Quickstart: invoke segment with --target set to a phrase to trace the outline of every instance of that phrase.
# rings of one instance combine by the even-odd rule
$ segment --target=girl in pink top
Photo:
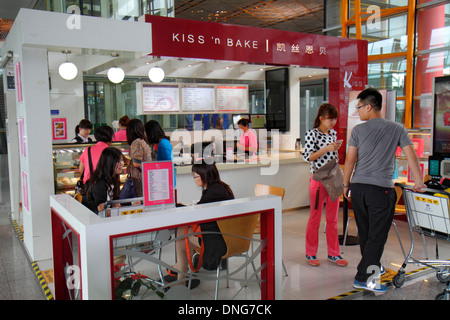
[[[95,171],[96,167],[101,155],[103,150],[111,144],[114,133],[113,129],[108,126],[100,126],[94,131],[94,136],[97,142],[94,146],[86,148],[83,152],[80,158],[80,164],[79,169],[80,173],[84,173],[83,178],[83,184],[89,179],[90,173],[90,167],[89,162],[88,149],[90,148],[91,157],[93,170]]]
[[[128,123],[130,120],[128,116],[126,115],[119,119],[119,123],[118,123],[120,130],[115,133],[114,136],[113,141],[127,141],[127,137],[126,130]]]
[[[236,144],[238,148],[248,154],[250,154],[255,155],[257,151],[258,146],[256,134],[253,131],[249,129],[249,120],[245,118],[243,118],[238,121],[239,130],[240,128],[243,132],[240,138],[240,142]]]

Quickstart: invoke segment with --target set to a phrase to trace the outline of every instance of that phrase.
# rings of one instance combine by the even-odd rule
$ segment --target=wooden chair
[[[254,190],[255,196],[272,195],[280,196],[283,201],[285,193],[285,189],[283,188],[269,185],[261,184],[256,184]],[[260,218],[258,213],[258,221],[255,229],[255,233],[260,233]],[[283,259],[282,261],[282,265],[286,276],[288,276],[288,275]]]
[[[246,263],[250,262],[256,275],[256,268],[248,253],[252,239],[255,226],[259,216],[258,214],[253,214],[239,217],[219,220],[217,222],[219,228],[221,232],[227,247],[227,253],[220,259],[227,261],[226,273],[227,287],[229,287],[229,278],[230,274],[229,271],[228,258],[240,256],[246,258]],[[218,300],[218,294],[220,275],[220,271],[222,263],[220,263],[216,270],[216,280],[215,299]],[[247,272],[245,271],[245,287],[247,282]],[[233,273],[240,271],[239,269]],[[245,270],[248,268],[245,265]],[[259,281],[258,277],[255,278]]]

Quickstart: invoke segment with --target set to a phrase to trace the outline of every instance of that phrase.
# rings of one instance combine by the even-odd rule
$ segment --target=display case
[[[53,158],[54,176],[55,192],[56,194],[63,193],[74,194],[77,182],[80,178],[80,173],[78,170],[80,162],[79,158],[83,152],[87,147],[95,145],[95,143],[77,144],[72,143],[70,144],[53,144]],[[129,145],[125,142],[115,142],[110,145],[117,148],[128,158],[129,150]],[[120,177],[121,183],[124,183],[126,179],[126,166]]]

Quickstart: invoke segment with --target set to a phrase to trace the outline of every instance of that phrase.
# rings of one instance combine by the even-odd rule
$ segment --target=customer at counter
[[[339,266],[347,266],[348,262],[340,256],[340,252],[337,221],[338,223],[339,198],[333,201],[328,194],[321,181],[315,181],[311,175],[309,187],[310,203],[310,214],[306,229],[305,250],[307,262],[313,266],[319,266],[320,263],[316,256],[318,248],[319,238],[319,229],[324,203],[326,207],[326,235],[328,256],[327,260]],[[304,160],[310,162],[310,172],[313,174],[328,162],[338,158],[338,149],[341,147],[342,141],[337,141],[337,133],[333,128],[337,122],[338,112],[336,107],[327,103],[325,103],[320,106],[312,128],[306,133],[305,144],[303,155]]]
[[[214,162],[208,163],[202,159],[192,165],[192,169],[193,177],[197,185],[202,188],[202,194],[201,198],[197,204],[201,204],[234,199],[234,195],[229,185],[223,182],[220,178],[219,172]],[[211,270],[215,270],[221,261],[221,257],[226,254],[227,248],[216,221],[211,222],[203,223],[197,225],[189,226],[187,233],[202,232],[219,232],[214,234],[202,234],[204,245],[203,262],[202,266],[206,269]],[[189,236],[189,240],[192,244],[189,247],[190,251],[188,254],[185,244],[185,239],[176,240],[176,251],[177,261],[174,268],[187,274],[188,268],[188,255],[192,258],[193,251],[199,244],[199,238],[194,236]],[[179,273],[177,274],[172,271],[164,277],[166,282],[172,282],[186,278],[185,274]],[[177,235],[184,235],[186,227],[181,227],[177,229]],[[191,289],[197,286],[200,281],[194,278],[191,282]]]
[[[92,142],[92,140],[89,136],[90,133],[93,127],[91,122],[90,121],[86,119],[82,119],[79,123],[75,128],[75,133],[76,137],[71,140],[72,143],[88,143]]]
[[[119,119],[118,125],[120,129],[119,131],[115,132],[113,140],[114,142],[119,141],[127,141],[126,129],[129,121],[130,121],[129,117],[126,115],[125,115]]]
[[[173,161],[173,150],[170,141],[166,135],[164,131],[158,122],[154,120],[151,120],[144,124],[145,130],[148,141],[152,147],[153,151],[152,159],[158,161]],[[174,184],[176,185],[175,167],[174,169]]]
[[[145,131],[143,122],[139,119],[135,118],[130,120],[127,126],[126,133],[127,131],[127,141],[130,146],[130,150],[129,154],[130,160],[130,164],[128,167],[130,177],[134,179],[135,183],[136,195],[138,197],[142,197],[143,193],[142,188],[142,176],[141,163],[151,161],[151,149],[148,142]]]
[[[84,205],[96,214],[100,211],[104,209],[104,203],[107,201],[119,199],[120,187],[120,175],[123,169],[124,159],[121,151],[113,147],[107,147],[102,152],[97,167],[89,179],[83,187],[81,192],[83,196],[82,203]]]
[[[92,171],[95,171],[96,168],[103,150],[110,146],[114,133],[113,129],[108,126],[101,126],[96,129],[94,133],[94,137],[97,142],[94,146],[89,147],[85,149],[80,157],[79,171],[81,174],[83,183],[86,183],[90,176],[91,172],[90,168],[92,163]]]
[[[237,148],[243,151],[247,154],[254,156],[256,154],[258,147],[257,139],[256,135],[249,127],[250,120],[246,118],[242,118],[237,122],[239,129],[243,131],[242,132],[239,143],[237,143]]]

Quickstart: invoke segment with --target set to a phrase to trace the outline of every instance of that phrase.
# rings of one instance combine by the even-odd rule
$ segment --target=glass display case
[[[75,191],[75,187],[80,177],[80,173],[78,170],[80,162],[79,158],[83,152],[87,147],[95,145],[95,143],[85,144],[79,144],[72,143],[68,144],[53,144],[53,159],[54,175],[55,193],[67,193],[73,195]],[[110,145],[117,148],[122,152],[124,156],[128,158],[129,150],[129,145],[125,142],[115,142]],[[121,183],[125,182],[127,175],[125,166],[123,172],[120,177]]]

